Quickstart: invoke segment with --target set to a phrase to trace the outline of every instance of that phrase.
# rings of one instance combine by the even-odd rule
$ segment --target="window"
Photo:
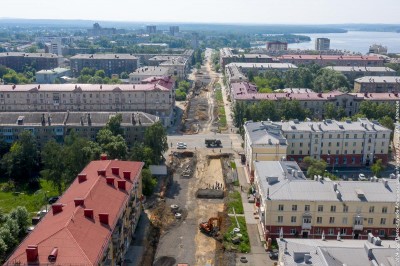
[[[387,224],[386,223],[386,218],[381,218],[380,224],[383,225]]]
[[[342,228],[340,231],[341,236],[342,235],[346,235],[347,231],[346,228]]]
[[[350,138],[349,137],[349,134],[346,134],[346,139]]]
[[[329,134],[329,138],[331,139],[332,138],[332,134]]]
[[[338,143],[337,141],[337,147],[341,146],[340,145],[339,141]]]
[[[318,212],[323,212],[323,205],[318,205]]]
[[[384,236],[385,234],[385,230],[384,229],[380,229],[379,232],[379,236]]]
[[[347,217],[343,217],[342,220],[342,224],[347,224],[348,220],[348,218]]]
[[[291,228],[293,229],[290,229],[290,233],[291,235],[295,235],[297,231],[295,228]]]
[[[373,213],[374,211],[374,206],[370,206],[369,209],[369,213]]]
[[[303,147],[303,143],[300,143],[300,147]]]
[[[345,147],[349,146],[348,145],[348,142],[345,142]]]
[[[368,224],[371,225],[373,224],[373,218],[368,218]]]
[[[317,217],[317,223],[320,224],[322,223],[322,217]]]
[[[278,223],[283,223],[283,216],[278,216]]]
[[[361,213],[362,209],[362,207],[358,206],[356,209],[356,213]]]
[[[337,134],[337,138],[340,138],[340,134]]]
[[[329,219],[329,223],[332,224],[335,222],[335,217],[330,217]]]
[[[354,138],[356,139],[357,138],[357,134],[354,134]]]
[[[331,208],[331,212],[336,212],[336,206],[332,205]]]
[[[305,211],[310,211],[310,205],[305,205]]]
[[[291,216],[291,223],[296,223],[296,216]]]
[[[329,141],[328,146],[331,147],[331,142],[330,143]]]
[[[303,139],[303,134],[300,134],[300,138]]]
[[[321,228],[317,228],[316,227],[315,232],[317,235],[321,235],[322,233],[322,229]]]
[[[297,205],[292,205],[292,211],[297,211]]]
[[[284,209],[284,205],[281,205],[281,203],[278,207],[279,212],[280,211],[283,211]]]
[[[334,235],[334,228],[329,228],[328,231],[329,236],[330,235]]]
[[[382,213],[387,213],[387,207],[382,207]]]
[[[387,137],[386,136],[386,134],[383,134],[383,138]]]

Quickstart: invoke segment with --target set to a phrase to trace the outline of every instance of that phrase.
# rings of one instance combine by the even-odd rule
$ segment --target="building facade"
[[[315,180],[306,180],[298,165],[283,161],[278,162],[255,162],[255,175],[256,203],[261,225],[266,239],[287,238],[321,238],[323,234],[326,239],[337,239],[338,233],[342,239],[367,239],[369,233],[375,234],[382,238],[394,238],[396,223],[395,217],[396,199],[396,180],[377,179],[372,181],[345,181],[335,182],[323,177],[315,177]]]
[[[386,128],[375,122],[371,122],[367,119],[360,118],[356,123],[349,120],[342,122],[328,119],[320,122],[307,121],[303,122],[296,120],[285,122],[273,122],[269,121],[261,122],[255,122],[249,121],[245,123],[245,139],[250,139],[249,143],[253,142],[261,137],[253,137],[259,134],[265,137],[260,141],[266,145],[269,143],[270,127],[276,128],[280,127],[280,131],[287,144],[286,156],[287,160],[301,163],[305,157],[309,156],[314,159],[322,159],[326,161],[329,167],[356,167],[370,165],[378,159],[381,159],[385,165],[389,159],[388,155],[389,151],[391,130]],[[251,174],[251,169],[249,160],[247,163]],[[256,153],[253,148],[252,154]],[[246,151],[247,155],[251,153]]]
[[[72,73],[75,77],[79,76],[82,69],[86,67],[91,68],[97,70],[104,70],[107,76],[111,77],[111,75],[116,74],[120,74],[123,72],[132,73],[130,72],[135,71],[139,64],[138,61],[138,57],[130,54],[79,54],[70,58],[70,61]]]
[[[8,52],[4,53],[0,53],[0,65],[2,65],[12,69],[18,72],[23,72],[25,66],[32,66],[37,71],[45,69],[52,69],[58,67],[58,57],[56,54],[40,53],[34,53],[12,52]]]
[[[112,160],[107,160],[104,156],[101,161],[93,161],[86,166],[56,203],[51,206],[51,210],[13,252],[4,265],[41,265],[48,264],[49,260],[58,265],[72,264],[77,265],[121,265],[124,260],[124,256],[128,249],[136,228],[139,217],[142,210],[141,202],[142,196],[142,178],[141,174],[144,163]]]
[[[400,76],[389,76],[385,77],[377,76],[364,76],[366,77],[359,78],[354,81],[354,91],[356,92],[367,93],[391,93],[396,92],[396,93],[400,92]]]
[[[44,112],[67,111],[84,111],[89,112],[100,111],[135,111],[147,113],[158,116],[165,127],[169,126],[173,118],[173,109],[175,105],[175,96],[172,82],[166,82],[163,80],[150,81],[146,84],[120,84],[114,85],[106,84],[102,85],[84,84],[56,84],[52,85],[48,84],[36,85],[32,84],[24,85],[0,85],[0,112]]]
[[[384,59],[378,56],[348,55],[303,55],[293,54],[291,55],[282,55],[276,58],[281,62],[286,63],[291,63],[298,66],[301,65],[305,65],[316,64],[322,67],[331,66],[384,66]]]
[[[36,81],[39,84],[54,84],[56,80],[61,78],[62,77],[67,76],[68,78],[71,74],[71,73],[70,69],[62,68],[56,68],[54,69],[48,70],[44,70],[38,71],[35,73]]]
[[[105,128],[110,119],[119,113],[122,117],[121,127],[124,132],[123,135],[129,147],[133,146],[137,142],[142,142],[144,137],[145,129],[159,121],[159,118],[153,115],[141,112],[53,112],[49,113],[31,112],[8,112],[6,113],[0,113],[0,139],[7,143],[12,143],[18,139],[18,135],[23,131],[30,131],[35,138],[39,146],[43,146],[47,142],[52,139],[60,143],[64,142],[65,137],[69,135],[73,132],[77,135],[88,139],[92,141],[96,140],[97,134],[101,129]]]
[[[146,26],[146,32],[149,34],[155,34],[157,32],[157,28],[156,25],[150,25]]]
[[[328,38],[316,38],[315,41],[315,50],[320,51],[325,51],[330,50],[330,39]]]
[[[287,50],[288,46],[288,44],[289,43],[285,42],[276,41],[266,42],[266,49],[269,51],[278,51]]]
[[[134,84],[140,84],[145,79],[157,76],[167,76],[171,74],[170,72],[170,68],[164,67],[148,66],[144,66],[146,67],[141,67],[137,69],[133,72],[129,74],[129,83]]]

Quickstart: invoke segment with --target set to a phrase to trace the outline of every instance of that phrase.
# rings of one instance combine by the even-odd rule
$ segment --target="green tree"
[[[343,87],[349,88],[349,84],[347,78],[342,73],[329,69],[321,69],[314,80],[313,87],[316,92],[328,91],[336,90]]]
[[[110,129],[104,128],[97,133],[97,141],[101,148],[103,152],[104,152],[112,159],[124,159],[126,158],[128,149],[127,146],[125,139],[120,135],[114,136]]]
[[[168,149],[167,136],[166,131],[162,124],[158,122],[149,127],[145,130],[144,139],[144,144],[152,149],[154,153],[154,162],[158,163],[163,153]]]
[[[175,92],[175,99],[178,101],[182,101],[186,100],[187,94],[183,91],[181,89],[177,89]]]
[[[303,161],[306,167],[307,171],[307,176],[308,178],[312,178],[316,175],[317,177],[318,175],[323,176],[325,175],[325,170],[327,166],[327,163],[323,160],[318,160],[314,159],[309,156],[306,156]]]
[[[80,83],[85,84],[89,83],[89,80],[93,77],[89,75],[80,75],[77,80],[79,84]]]
[[[9,216],[10,218],[15,220],[18,225],[19,231],[18,235],[20,237],[24,236],[29,224],[29,214],[26,208],[21,206],[18,206],[12,210],[9,214]]]
[[[44,145],[42,152],[42,159],[43,169],[41,172],[42,177],[47,180],[57,189],[61,196],[63,188],[66,184],[70,178],[65,175],[65,154],[64,147],[59,144],[54,140],[50,140]]]
[[[99,77],[103,79],[106,77],[105,71],[103,70],[97,70],[95,73],[95,77]]]
[[[385,168],[382,162],[382,159],[378,159],[371,167],[371,171],[373,172],[375,176],[380,177],[380,176],[382,172]]]
[[[92,68],[85,67],[81,70],[80,75],[84,76],[85,75],[90,76],[94,76],[96,71],[96,70]]]
[[[95,77],[91,77],[87,82],[87,83],[92,84],[101,84],[106,83],[102,80],[104,79],[99,76],[93,76]]]
[[[8,247],[5,249],[9,250],[13,249],[18,242],[18,239],[12,234],[7,226],[4,226],[0,227],[0,253],[0,255],[2,251],[1,250],[2,249],[1,244],[1,239],[3,242]]]
[[[121,127],[122,119],[122,115],[120,114],[116,114],[116,115],[111,117],[108,122],[107,121],[106,128],[109,129],[112,133],[112,134],[116,136],[117,135],[123,135],[123,130]]]
[[[252,70],[249,70],[247,74],[248,78],[248,79],[250,82],[254,82],[254,74]]]
[[[133,146],[130,153],[130,159],[133,161],[140,161],[145,163],[145,167],[147,167],[150,165],[154,164],[153,159],[154,159],[153,150],[149,147],[145,146],[143,143],[137,142],[133,145]]]
[[[4,240],[0,237],[0,261],[1,263],[4,258],[6,258],[6,255],[8,248]],[[1,259],[2,257],[3,259]]]
[[[328,119],[335,119],[337,117],[337,113],[336,106],[332,103],[326,103],[324,106],[324,117]]]
[[[149,169],[143,169],[142,172],[142,190],[144,195],[149,196],[153,193],[153,191],[157,184],[157,179],[153,177]]]
[[[129,78],[129,74],[127,72],[123,72],[120,74],[120,78],[123,79],[128,79]]]

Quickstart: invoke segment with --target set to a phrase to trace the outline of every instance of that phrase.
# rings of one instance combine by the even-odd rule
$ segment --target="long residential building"
[[[164,68],[168,68],[169,70],[169,75],[173,75],[178,77],[184,79],[189,70],[190,61],[188,57],[184,56],[161,55],[160,55],[158,55],[148,59],[148,61],[150,66],[158,66]]]
[[[170,69],[166,67],[148,66],[144,66],[146,67],[141,67],[137,69],[133,72],[129,74],[129,83],[134,84],[139,84],[144,80],[151,77],[160,76],[166,76],[171,75],[174,73],[170,74]]]
[[[369,93],[391,93],[396,92],[396,93],[400,92],[400,76],[386,76],[388,77],[380,76],[364,76],[364,77],[356,79],[354,82],[354,91],[356,92]]]
[[[93,161],[86,166],[56,203],[51,206],[51,210],[13,252],[4,265],[46,265],[50,264],[61,265],[121,265],[131,242],[141,213],[142,183],[142,178],[141,174],[144,163],[113,160],[108,160],[104,157],[99,161]]]
[[[0,112],[29,112],[80,111],[94,112],[95,111],[139,111],[159,116],[162,122],[165,126],[169,126],[172,120],[175,103],[175,97],[173,88],[174,82],[166,82],[161,79],[159,80],[151,80],[146,84],[132,84],[98,85],[88,84],[45,84],[37,85],[33,84],[23,85],[0,85]]]
[[[276,62],[273,58],[267,55],[263,54],[236,54],[234,53],[234,49],[228,48],[223,48],[221,49],[220,50],[220,64],[223,69],[224,69],[227,64],[235,62],[259,63],[271,63]]]
[[[141,112],[70,112],[55,112],[47,113],[35,112],[0,112],[0,140],[7,143],[11,143],[17,140],[19,134],[23,131],[30,131],[35,138],[40,147],[50,140],[53,139],[60,143],[64,141],[65,137],[69,135],[73,132],[77,135],[95,141],[98,131],[104,128],[112,117],[119,114],[122,118],[121,127],[123,131],[123,135],[129,147],[133,146],[137,142],[143,141],[145,130],[150,126],[159,121],[158,117],[153,115]]]
[[[343,74],[350,80],[354,80],[354,79],[366,76],[392,76],[396,75],[396,71],[390,68],[386,67],[372,67],[346,66],[329,66],[324,68],[329,69],[339,72]]]
[[[316,64],[322,67],[329,66],[384,66],[384,59],[378,56],[348,55],[306,55],[290,54],[288,55],[282,55],[276,58],[283,63],[291,63],[298,66],[301,65],[305,65]]]
[[[275,160],[282,157],[282,150],[287,147],[286,154],[287,160],[302,162],[305,156],[309,156],[315,159],[324,159],[330,167],[356,167],[370,165],[378,159],[381,159],[385,165],[388,161],[388,155],[389,151],[391,130],[386,128],[375,122],[371,122],[367,119],[360,117],[356,123],[349,120],[342,122],[328,119],[320,122],[307,121],[301,122],[297,120],[285,122],[272,122],[270,121],[258,122],[247,121],[244,126],[245,134],[245,154],[249,171],[253,175],[252,160],[262,160],[258,156],[258,145],[263,145],[270,148],[272,155],[264,160]],[[274,142],[273,135],[277,135],[278,141]],[[260,150],[260,154],[264,153]]]
[[[0,53],[0,65],[2,65],[12,69],[18,72],[22,72],[26,66],[31,66],[37,71],[45,69],[52,69],[58,67],[58,58],[59,58],[56,54],[44,53],[34,53],[12,52],[6,52],[4,53]]]
[[[70,62],[72,73],[75,77],[80,75],[81,70],[86,67],[91,68],[97,70],[104,70],[107,76],[111,77],[111,75],[116,74],[120,74],[123,72],[130,73],[133,71],[135,71],[139,64],[137,56],[130,54],[79,54],[70,58]]]
[[[298,101],[303,108],[309,108],[314,118],[331,118],[329,117],[325,117],[325,105],[329,103],[333,104],[337,108],[342,108],[347,116],[352,116],[359,112],[361,102],[368,101],[379,104],[389,104],[395,107],[396,101],[400,101],[400,94],[396,92],[394,93],[346,93],[338,91],[334,91],[325,93],[309,92],[308,91],[303,93],[299,92],[281,93],[283,92],[265,93],[259,93],[256,86],[250,83],[244,82],[237,83],[231,83],[230,88],[231,98],[233,102],[241,102],[252,103],[260,101],[272,101],[277,103],[278,105],[285,100],[290,101],[294,100]]]
[[[396,186],[397,180],[372,178],[371,181],[346,181],[334,182],[327,178],[317,176],[312,180],[306,179],[296,163],[285,161],[266,161],[262,162],[255,162],[255,186],[256,204],[260,223],[266,239],[289,238],[322,238],[322,234],[327,239],[337,239],[338,233],[342,239],[367,239],[369,233],[375,234],[382,238],[389,238],[393,239],[396,235],[395,231],[396,225],[395,213],[396,209]]]

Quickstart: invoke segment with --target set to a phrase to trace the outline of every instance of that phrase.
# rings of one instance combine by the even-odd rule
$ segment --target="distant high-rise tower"
[[[56,54],[61,56],[62,54],[62,47],[61,38],[54,38],[51,42],[49,52],[50,53]]]
[[[199,47],[199,43],[198,38],[199,37],[198,33],[194,32],[193,34],[192,32],[192,41],[191,39],[192,47],[193,49],[197,49]]]
[[[169,27],[170,33],[170,34],[174,36],[178,33],[179,33],[179,26],[171,26]]]
[[[315,43],[315,50],[320,51],[325,51],[330,49],[330,39],[328,38],[316,38]]]
[[[146,30],[148,34],[155,34],[157,30],[156,26],[154,25],[148,25],[147,27],[146,25]]]

